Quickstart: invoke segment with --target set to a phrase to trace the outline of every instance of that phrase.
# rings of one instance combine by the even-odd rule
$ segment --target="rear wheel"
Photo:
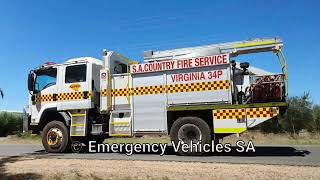
[[[211,142],[211,133],[210,128],[206,122],[200,118],[196,117],[181,117],[176,120],[173,124],[170,133],[170,137],[173,142],[177,145],[180,143],[179,150],[178,148],[178,153],[181,155],[200,155],[204,153],[204,151],[200,151],[200,150],[199,146],[202,145],[207,144]],[[188,150],[186,151],[182,149],[182,144],[188,144],[189,146]],[[198,144],[196,148],[196,146],[190,146],[191,142],[194,145]]]
[[[44,127],[42,137],[42,143],[46,151],[52,153],[65,152],[67,149],[70,141],[69,138],[69,132],[65,124],[59,121],[51,121]]]

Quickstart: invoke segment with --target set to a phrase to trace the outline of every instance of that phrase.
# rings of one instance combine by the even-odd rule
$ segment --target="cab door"
[[[59,87],[57,97],[58,104],[57,109],[60,110],[83,109],[88,109],[92,107],[92,99],[91,84],[92,64],[84,62],[84,63],[69,64],[61,67],[62,69],[60,79],[58,79],[59,83]]]
[[[29,103],[30,102],[29,106],[31,109],[31,123],[38,123],[40,120],[41,115],[44,110],[57,107],[56,102],[53,97],[53,96],[57,91],[57,69],[55,66],[54,68],[50,68],[36,71],[35,87],[34,98],[31,98],[31,94],[29,97],[30,99]]]

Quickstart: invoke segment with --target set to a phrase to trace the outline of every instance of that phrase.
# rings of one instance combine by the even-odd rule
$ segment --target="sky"
[[[103,48],[116,51],[134,60],[143,61],[143,50],[162,50],[258,38],[269,37],[280,37],[284,42],[284,50],[289,66],[289,96],[298,96],[309,91],[314,104],[320,104],[319,58],[317,53],[320,53],[320,1],[271,0],[265,1],[248,1],[244,0],[214,1],[210,0],[206,1],[196,0],[192,1],[164,0],[153,1],[147,0],[108,1],[104,0],[81,1],[61,0],[49,1],[37,0],[21,1],[13,0],[0,0],[0,60],[2,64],[0,68],[0,88],[4,91],[5,97],[0,102],[0,110],[16,110],[21,111],[28,101],[27,76],[30,70],[49,61],[61,63],[71,58],[92,56],[101,60]],[[239,57],[241,61],[249,61],[253,66],[273,72],[280,72],[279,63],[273,53]]]

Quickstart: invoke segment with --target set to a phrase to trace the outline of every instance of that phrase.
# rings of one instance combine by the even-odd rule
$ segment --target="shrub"
[[[18,132],[18,131],[22,131],[22,125],[23,121],[22,118],[22,114],[16,113],[4,112],[0,112],[0,137],[6,136],[10,134],[14,134]]]

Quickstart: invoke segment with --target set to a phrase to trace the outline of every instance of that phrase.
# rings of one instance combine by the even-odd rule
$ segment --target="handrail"
[[[288,94],[288,64],[285,56],[284,55],[283,51],[280,49],[280,52],[284,61],[285,65],[285,76],[286,80],[285,78],[286,82],[286,97]]]
[[[288,95],[288,64],[283,52],[281,48],[279,48],[275,53],[279,60],[282,70],[283,73],[285,77],[285,82],[286,94],[286,98]],[[280,51],[280,55],[279,54]],[[281,55],[281,57],[279,56]]]
[[[107,87],[108,89],[108,94],[109,106],[108,108],[111,112],[112,108],[112,88],[113,90],[112,83],[112,79],[111,72],[112,71],[108,70],[108,74],[109,84],[108,82],[109,87]]]
[[[131,89],[129,87],[130,75],[131,77],[130,69],[130,65],[134,64],[138,64],[138,62],[136,61],[130,60],[127,65],[127,75],[128,79],[127,80],[126,88],[127,90]],[[126,99],[127,97],[128,104],[131,104],[131,93],[129,90],[130,93],[127,93]]]

